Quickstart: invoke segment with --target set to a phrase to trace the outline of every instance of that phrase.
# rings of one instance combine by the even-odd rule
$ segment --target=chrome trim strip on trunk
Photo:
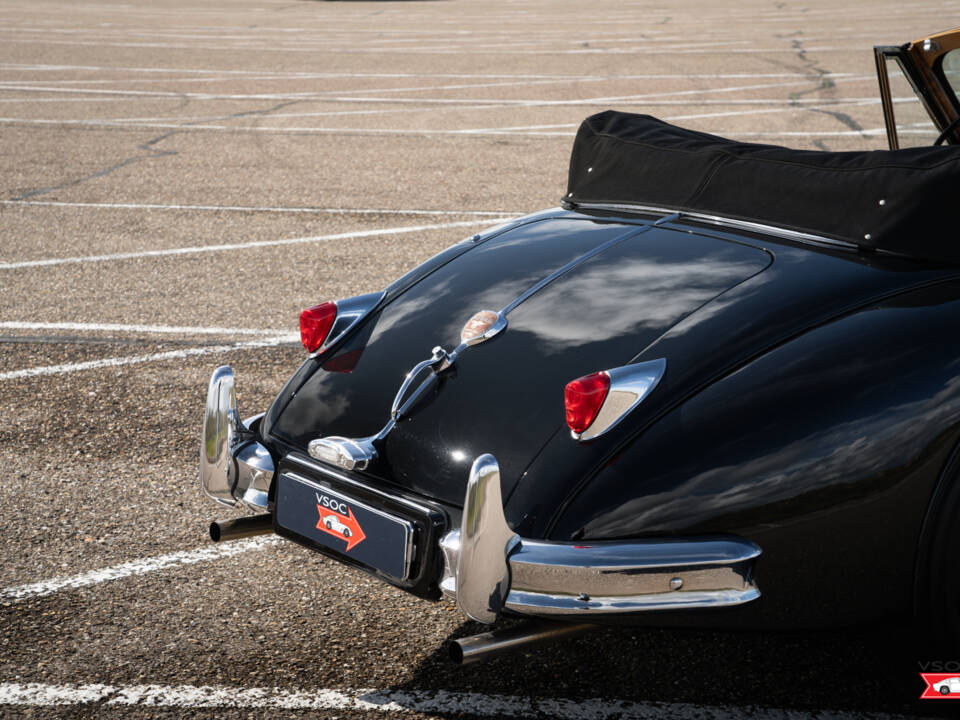
[[[833,248],[855,251],[860,247],[854,243],[751,221],[747,221],[706,213],[683,210],[677,211],[673,209],[652,206],[614,203],[577,203],[569,202],[570,207],[577,209],[623,212],[641,212],[660,215],[673,213],[679,219],[686,218],[706,223],[775,236],[794,241],[827,245]]]
[[[641,234],[651,229],[652,225],[641,225],[599,245],[583,254],[575,258],[543,278],[525,291],[500,311],[500,315],[507,315],[526,300],[557,279],[561,277],[593,257],[626,240]]]
[[[495,458],[488,454],[478,457],[471,470],[463,511],[464,527],[446,534],[440,541],[446,564],[440,587],[446,594],[456,597],[459,606],[471,617],[487,624],[496,620],[503,608],[522,615],[555,617],[628,614],[656,610],[724,607],[751,602],[760,596],[752,571],[762,549],[750,541],[734,536],[719,536],[599,542],[581,541],[572,543],[531,540],[519,537],[506,523],[501,501],[499,468]]]

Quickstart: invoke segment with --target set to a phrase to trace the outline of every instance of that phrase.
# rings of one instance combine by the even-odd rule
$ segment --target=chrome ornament
[[[481,343],[495,336],[506,327],[507,321],[504,314],[488,310],[483,310],[474,314],[463,327],[460,337],[462,346],[471,346]]]

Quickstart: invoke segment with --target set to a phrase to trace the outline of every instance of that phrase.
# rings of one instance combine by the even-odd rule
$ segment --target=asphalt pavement
[[[960,2],[692,1],[448,0],[397,2],[114,0],[0,0],[0,545],[0,715],[14,717],[656,717],[773,718],[931,716],[949,714],[950,702],[919,702],[921,663],[957,659],[917,657],[909,626],[895,619],[867,627],[757,632],[651,628],[604,630],[465,668],[447,662],[449,639],[482,631],[450,602],[424,602],[292,544],[265,537],[213,545],[205,538],[209,521],[233,516],[201,497],[197,476],[198,439],[207,379],[218,364],[234,366],[243,413],[263,410],[305,355],[296,338],[298,311],[322,301],[377,290],[434,253],[503,219],[555,206],[564,192],[571,142],[581,119],[609,107],[652,114],[691,128],[748,140],[831,150],[882,148],[885,142],[871,47],[907,41],[958,24]]]

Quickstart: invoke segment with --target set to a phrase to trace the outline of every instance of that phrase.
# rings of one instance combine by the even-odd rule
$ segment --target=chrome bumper
[[[479,456],[470,471],[461,529],[449,532],[440,540],[446,566],[440,589],[454,598],[470,618],[492,624],[505,608],[521,615],[585,619],[592,615],[622,615],[648,611],[733,606],[750,602],[760,596],[753,577],[754,562],[761,552],[759,546],[736,536],[723,536],[633,541],[565,543],[530,540],[519,537],[506,523],[502,504],[499,467],[493,455]]]
[[[569,543],[525,539],[514,533],[505,520],[502,502],[499,467],[493,455],[480,455],[471,466],[460,529],[448,532],[439,540],[445,563],[440,589],[454,598],[469,617],[488,624],[497,620],[504,608],[519,615],[587,620],[592,615],[624,615],[647,611],[721,607],[745,604],[760,596],[753,577],[754,562],[762,551],[754,543],[732,536]],[[268,509],[268,492],[276,469],[270,453],[258,440],[259,415],[242,422],[237,410],[234,373],[229,366],[223,366],[214,371],[209,384],[200,452],[200,473],[203,492],[219,503],[262,512]]]
[[[256,428],[263,414],[241,421],[237,408],[234,373],[229,366],[222,366],[213,371],[208,388],[200,449],[200,473],[201,485],[205,494],[217,502],[229,506],[241,505],[255,512],[261,512],[268,508],[268,493],[275,469],[273,460],[268,450],[258,442]]]

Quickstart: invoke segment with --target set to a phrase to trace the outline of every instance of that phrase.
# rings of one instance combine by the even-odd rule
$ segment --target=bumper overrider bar
[[[208,387],[200,452],[200,479],[204,493],[220,504],[231,506],[239,505],[255,512],[268,509],[268,493],[275,469],[271,454],[259,441],[258,427],[262,414],[241,421],[237,407],[234,373],[229,366],[221,366],[213,372]]]
[[[487,453],[475,459],[469,475],[460,528],[447,532],[439,541],[444,561],[440,587],[471,619],[493,624],[504,610],[514,614],[560,620],[578,619],[589,624],[591,616],[629,615],[649,611],[735,606],[755,600],[760,594],[754,580],[754,563],[762,551],[756,544],[735,536],[722,536],[566,543],[521,538],[505,522],[498,462]],[[234,373],[224,365],[213,372],[208,389],[200,454],[200,474],[203,491],[216,502],[266,514],[216,523],[210,530],[214,541],[272,532],[272,517],[267,498],[276,471],[270,452],[260,443],[259,416],[242,421],[237,410]],[[513,638],[496,640],[497,645],[510,646],[517,641]],[[552,636],[553,629],[539,631],[538,638]]]
[[[523,539],[510,529],[503,512],[499,467],[493,455],[485,454],[476,459],[470,473],[460,529],[449,532],[440,540],[446,563],[440,589],[454,598],[469,617],[484,623],[493,623],[504,609],[520,615],[586,620],[591,616],[631,614],[648,611],[735,606],[755,600],[760,595],[753,578],[754,563],[762,550],[752,542],[733,536],[567,543]]]

